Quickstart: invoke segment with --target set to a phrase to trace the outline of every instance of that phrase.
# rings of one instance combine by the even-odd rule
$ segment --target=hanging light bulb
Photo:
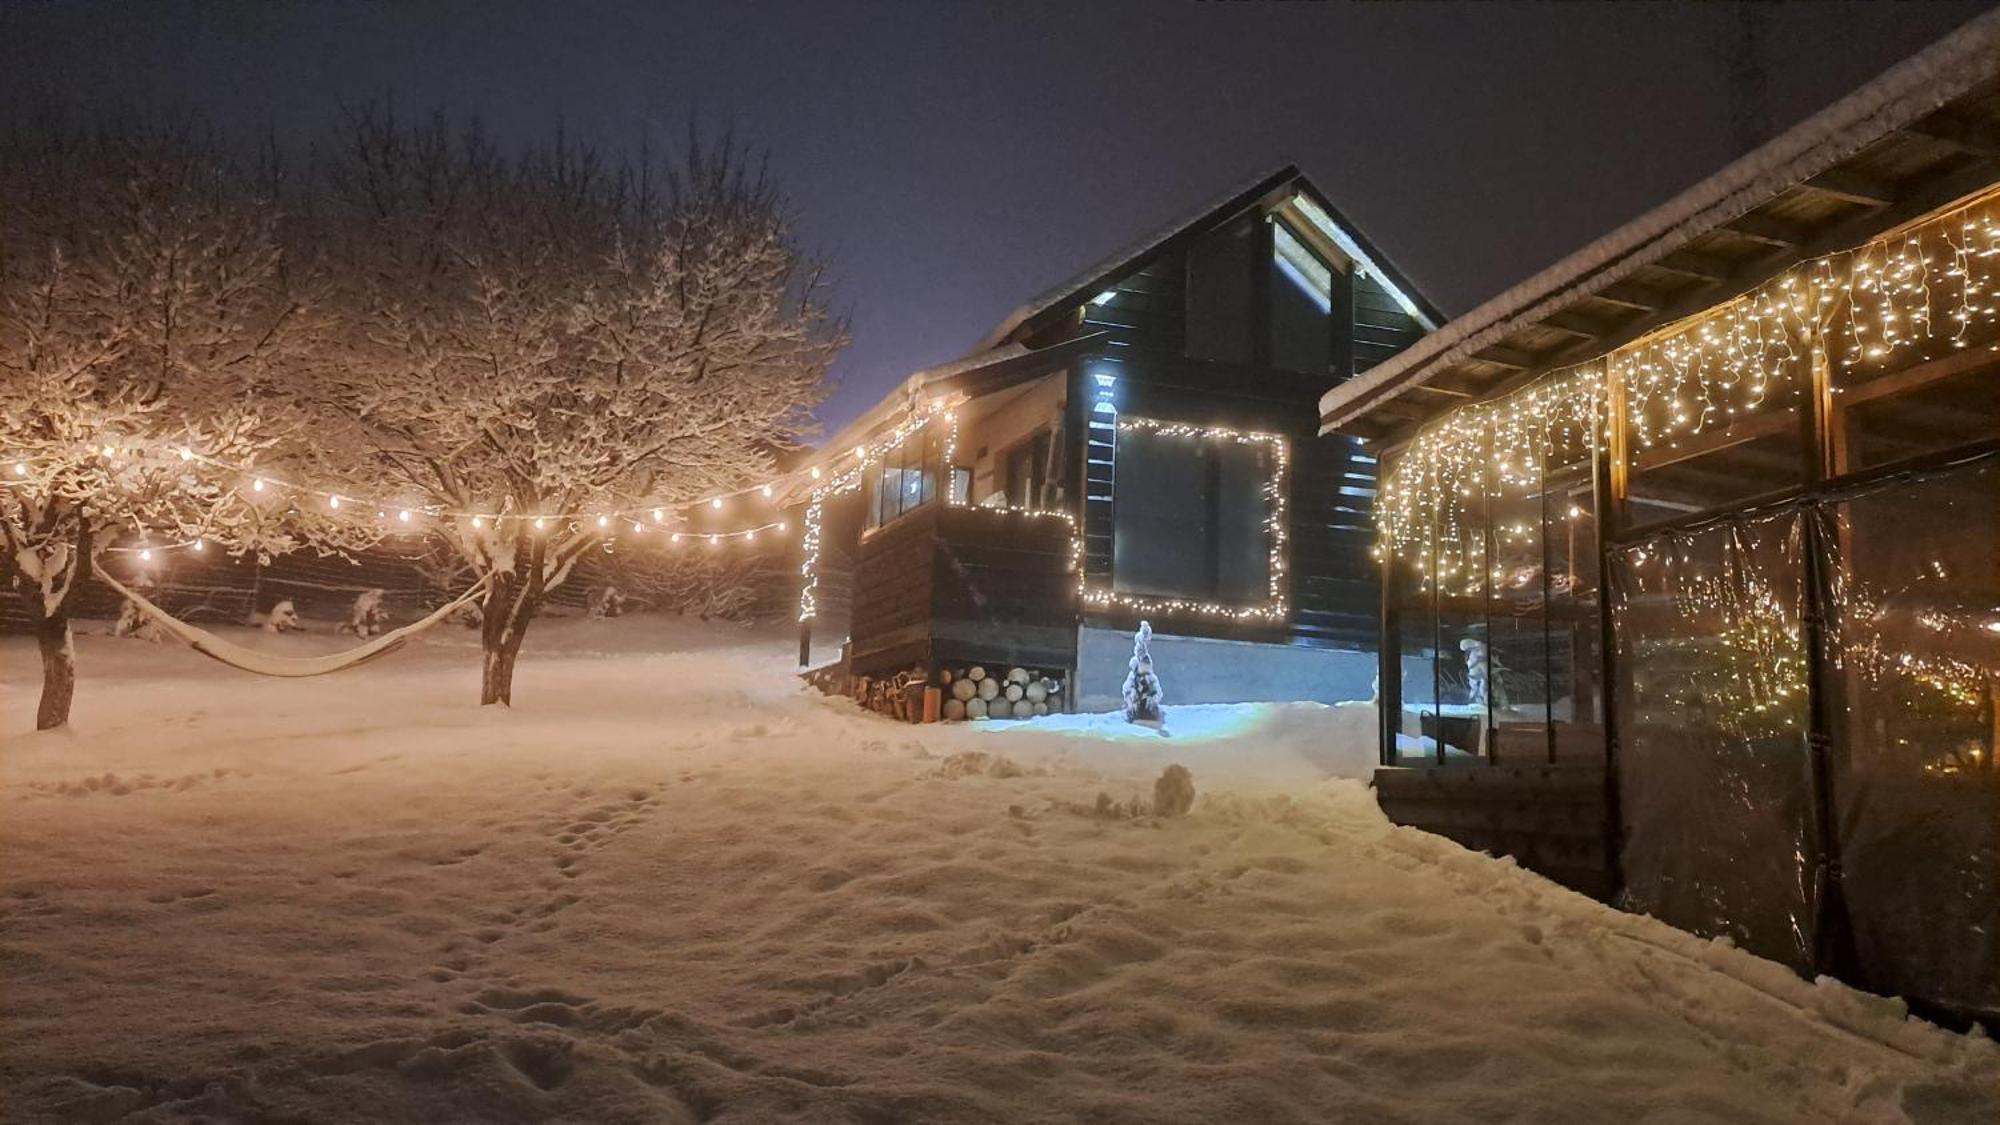
[[[16,462],[13,467],[14,474],[18,477],[24,477],[28,475],[28,465],[24,462]]]
[[[192,451],[186,447],[181,447],[178,452],[179,459],[185,462],[192,460],[194,455]]]
[[[644,522],[634,521],[632,525],[632,529],[635,534],[643,534],[646,530]]]
[[[811,479],[818,480],[822,478],[822,472],[820,468],[816,466],[811,468],[810,473]]]
[[[710,534],[708,537],[708,542],[711,547],[719,545],[720,541],[720,536],[715,534]]]
[[[599,528],[606,528],[609,524],[608,516],[600,515],[597,519],[596,523]]]
[[[475,529],[481,529],[484,525],[484,518],[476,515],[471,518],[471,526]]]
[[[710,503],[711,508],[718,510],[723,507],[723,498],[719,496],[712,499]]]
[[[533,522],[534,529],[538,531],[546,529],[547,523],[546,518],[537,516]]]
[[[744,533],[744,537],[746,541],[753,541],[755,537],[756,533],[755,529],[752,529]]]
[[[203,552],[205,549],[205,540],[202,538],[197,538],[192,545],[193,550],[197,552]]]
[[[404,523],[409,523],[412,517],[411,512],[406,509],[398,512],[398,521]]]
[[[771,497],[773,494],[773,486],[768,483],[762,486],[761,491],[762,495],[767,498]]]
[[[141,561],[150,561],[152,558],[152,552],[150,548],[140,550],[140,556]]]
[[[117,449],[115,445],[111,444],[107,444],[102,447],[101,452],[104,457],[109,458],[115,457],[117,453]]]
[[[329,508],[336,510],[341,506],[341,498],[337,495],[333,495],[329,497]]]
[[[253,492],[261,492],[265,491],[265,481],[261,478],[257,478],[253,480]]]
[[[677,544],[681,542],[682,537],[680,533],[674,533],[671,537],[671,543]]]
[[[775,529],[777,533],[782,534],[787,531],[787,524],[782,521],[777,524]]]
[[[652,518],[657,523],[665,523],[664,511],[659,508],[652,509]]]

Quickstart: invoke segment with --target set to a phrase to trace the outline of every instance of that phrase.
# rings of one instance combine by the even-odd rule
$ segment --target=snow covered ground
[[[301,682],[248,678],[181,649],[86,636],[74,731],[33,736],[34,651],[18,638],[1,641],[0,1112],[7,1120],[510,1121],[1688,1122],[2000,1120],[2000,1047],[1905,1019],[1899,1007],[1591,903],[1512,867],[1383,821],[1361,781],[1374,754],[1366,707],[1171,708],[1165,736],[1090,717],[954,728],[893,725],[796,687],[787,636],[632,619],[538,623],[522,660],[513,714],[476,708],[477,654],[456,630],[355,672]],[[1188,765],[1201,797],[1190,817],[1167,820],[1096,813],[1097,796],[1144,799],[1167,763]],[[341,639],[244,634],[247,643],[313,653]]]

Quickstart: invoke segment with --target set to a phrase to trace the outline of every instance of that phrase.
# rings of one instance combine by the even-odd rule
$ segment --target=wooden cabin
[[[1323,433],[1357,439],[1383,466],[1375,517],[1381,566],[1381,804],[1391,818],[1506,854],[1579,888],[1794,966],[1906,997],[1929,1013],[2000,1018],[2000,261],[2000,15],[1988,14],[1674,199],[1328,392],[1321,401]]]
[[[959,361],[917,374],[825,446],[832,456],[808,513],[801,663],[836,656],[853,677],[930,680],[975,666],[1028,670],[1057,688],[1050,705],[1098,711],[1116,706],[1136,623],[1152,621],[1155,653],[1174,703],[1367,698],[1375,670],[1376,581],[1368,550],[1376,463],[1354,438],[1317,434],[1319,394],[1395,356],[1441,320],[1434,309],[1297,169],[1287,167],[1248,184],[1029,301]]]

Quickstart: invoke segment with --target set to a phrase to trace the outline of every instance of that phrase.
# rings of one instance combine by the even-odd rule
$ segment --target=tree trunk
[[[70,625],[70,608],[74,594],[90,576],[92,541],[87,522],[69,556],[41,559],[33,582],[23,583],[22,595],[36,634],[42,664],[43,684],[37,711],[37,730],[52,730],[68,724],[75,688],[75,663],[73,637]]]
[[[516,662],[529,621],[538,607],[540,599],[540,583],[523,580],[516,571],[500,571],[495,573],[492,585],[483,603],[482,630],[483,655],[481,705],[499,704],[511,707],[511,686]]]
[[[49,730],[67,725],[75,688],[75,671],[74,650],[67,604],[65,599],[53,612],[39,615],[35,627],[43,672],[43,684],[37,712],[37,730]],[[27,596],[39,600],[39,591],[30,591]]]

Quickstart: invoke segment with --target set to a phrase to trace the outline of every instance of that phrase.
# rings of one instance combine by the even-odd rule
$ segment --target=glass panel
[[[1142,430],[1122,430],[1117,435],[1118,469],[1114,499],[1113,584],[1117,591],[1141,595],[1202,596],[1210,587],[1208,560],[1210,486],[1207,460],[1200,456],[1201,444],[1164,440]]]
[[[1114,501],[1113,588],[1122,593],[1209,600],[1230,604],[1259,604],[1270,597],[1269,499],[1267,492],[1271,467],[1264,445],[1159,435],[1144,429],[1128,429],[1118,432],[1118,468]]]
[[[1247,218],[1201,240],[1188,255],[1186,347],[1189,357],[1249,364],[1254,358],[1254,326],[1256,322],[1252,282],[1254,269],[1260,268],[1256,221]]]
[[[1847,472],[1984,440],[2000,438],[2000,361],[1983,348],[1909,366],[1860,365],[1835,373],[1835,402],[1840,418],[1837,464]]]
[[[1273,251],[1270,266],[1271,331],[1270,352],[1272,366],[1286,370],[1314,373],[1327,373],[1331,364],[1331,270],[1279,220],[1272,219]]]
[[[1778,395],[1784,405],[1773,404],[1630,454],[1629,509],[1633,526],[1641,526],[1732,506],[1734,502],[1795,486],[1803,481],[1804,461],[1797,390],[1789,385]]]
[[[1864,984],[1968,1011],[2000,1012],[2000,767],[1995,757],[2000,737],[2000,465],[1991,461],[1928,479],[1894,485],[1826,509],[1821,522],[1836,559],[1838,626],[1829,631],[1834,730],[1831,764],[1845,893]]]
[[[1638,908],[1698,934],[1730,937],[1750,951],[1804,969],[1813,963],[1817,898],[1811,871],[1807,672],[1803,627],[1802,517],[1790,514],[1753,521],[1735,521],[1630,547],[1616,555],[1614,620],[1618,645],[1621,797],[1625,821],[1624,866],[1629,900]]]
[[[1537,466],[1525,487],[1511,487],[1492,497],[1491,560],[1487,569],[1490,681],[1488,692],[1494,732],[1492,739],[1494,753],[1502,762],[1547,761],[1548,751],[1548,697],[1552,673],[1550,636],[1546,613],[1551,577],[1545,568],[1543,527],[1545,514]]]
[[[1267,493],[1271,471],[1262,446],[1232,442],[1203,443],[1203,453],[1211,463],[1215,492],[1214,525],[1210,533],[1217,565],[1213,593],[1217,601],[1235,604],[1265,602],[1270,596],[1270,537],[1267,525],[1272,511]]]

